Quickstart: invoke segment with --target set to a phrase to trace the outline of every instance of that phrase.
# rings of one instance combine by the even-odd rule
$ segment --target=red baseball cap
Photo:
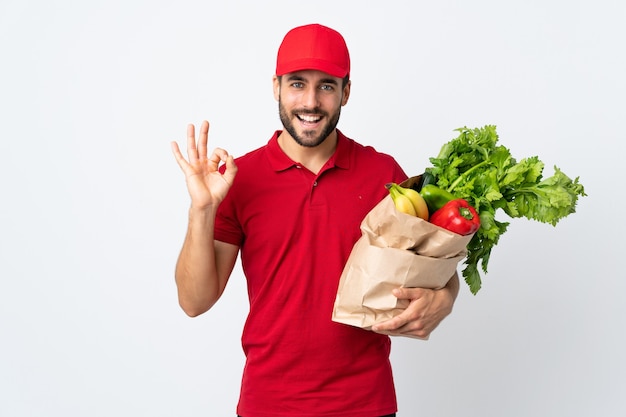
[[[328,27],[318,24],[310,24],[291,29],[285,36],[279,48],[277,56],[276,75],[283,75],[287,73],[305,70],[318,70],[342,79],[350,73],[350,59],[348,49],[343,36],[338,32]]]

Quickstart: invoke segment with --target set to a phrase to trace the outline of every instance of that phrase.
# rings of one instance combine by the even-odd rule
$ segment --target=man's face
[[[281,121],[285,129],[298,144],[305,147],[315,147],[322,143],[336,127],[340,116],[341,107],[347,103],[351,84],[342,87],[342,79],[327,74],[319,71],[301,71],[284,75],[280,80],[274,79],[274,93],[279,103],[279,112]]]

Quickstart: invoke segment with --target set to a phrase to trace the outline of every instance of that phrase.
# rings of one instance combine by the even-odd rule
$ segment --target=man
[[[196,316],[209,310],[223,293],[240,251],[242,267],[247,279],[250,310],[243,330],[242,344],[246,360],[237,412],[242,417],[322,416],[327,417],[370,417],[393,416],[397,408],[393,378],[389,359],[390,335],[426,337],[450,312],[458,291],[458,278],[455,274],[444,289],[434,290],[404,288],[395,290],[396,297],[410,300],[409,306],[401,315],[373,327],[371,331],[333,322],[331,316],[340,275],[354,243],[360,237],[360,221],[386,195],[385,182],[402,182],[407,176],[393,158],[349,139],[336,128],[342,106],[347,104],[350,94],[350,58],[344,38],[333,29],[316,24],[297,27],[288,32],[279,47],[273,88],[284,130],[275,132],[267,144],[235,160],[223,148],[207,153],[208,121],[202,123],[197,144],[193,125],[188,126],[187,161],[176,144],[172,144],[173,153],[185,175],[191,199],[187,234],[176,266],[176,279],[180,305],[189,316]]]

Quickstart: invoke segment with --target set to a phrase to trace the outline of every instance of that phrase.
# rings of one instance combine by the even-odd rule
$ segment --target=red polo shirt
[[[278,130],[266,145],[237,159],[239,170],[231,189],[219,209],[215,232],[215,239],[240,246],[242,267],[247,280],[250,309],[242,334],[242,344],[246,359],[237,413],[244,417],[369,417],[385,415],[396,412],[396,400],[389,357],[391,340],[386,336],[331,321],[331,316],[339,279],[344,265],[354,244],[361,234],[359,227],[363,218],[387,193],[384,183],[402,181],[408,177],[392,157],[361,145],[339,133],[336,151],[317,175],[284,155],[277,142]]]

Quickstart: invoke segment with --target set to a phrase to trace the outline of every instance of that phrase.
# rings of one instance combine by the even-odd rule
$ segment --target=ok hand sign
[[[194,124],[189,124],[187,128],[187,148],[188,162],[183,156],[176,141],[171,143],[172,151],[177,162],[185,175],[188,190],[191,197],[192,208],[205,209],[213,205],[217,206],[225,197],[232,184],[237,171],[237,167],[234,162],[233,156],[223,149],[217,148],[212,152],[211,156],[207,158],[207,150],[209,123],[205,120],[201,125],[199,138],[196,145],[195,130]],[[218,170],[220,163],[225,163],[226,167],[223,175]]]

